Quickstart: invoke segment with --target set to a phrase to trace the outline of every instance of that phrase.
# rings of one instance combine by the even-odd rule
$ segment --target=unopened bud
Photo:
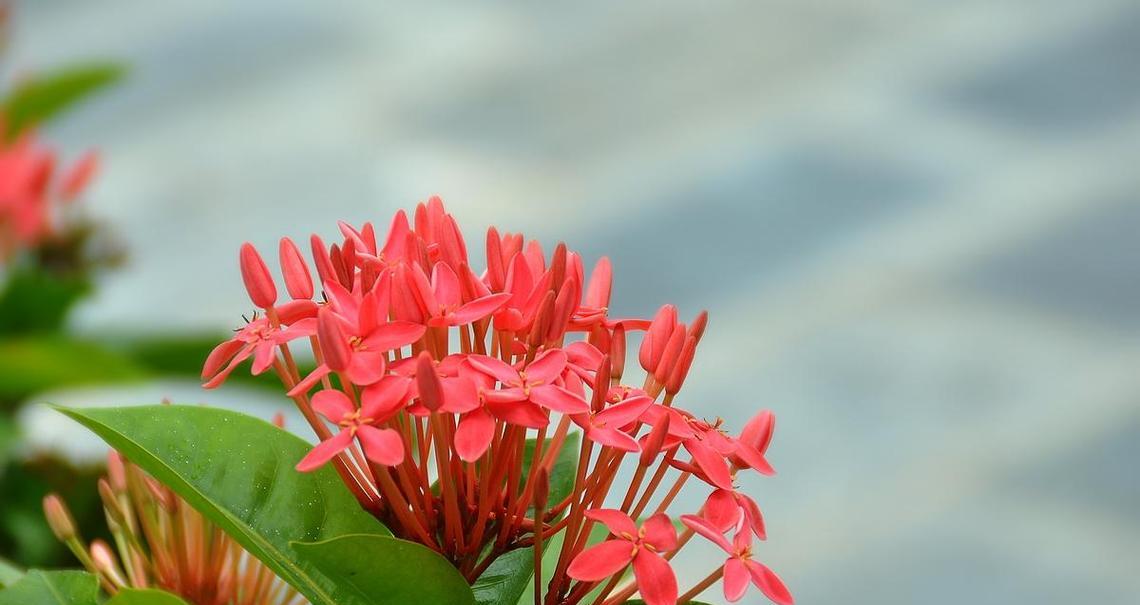
[[[643,444],[639,462],[641,466],[649,466],[656,458],[659,454],[663,446],[664,441],[668,434],[671,416],[667,413],[662,415],[660,421],[655,424],[647,435]]]
[[[115,450],[110,450],[107,457],[108,478],[110,482],[110,486],[116,493],[124,493],[127,489],[127,485],[126,464],[122,456]]]
[[[438,411],[443,406],[443,395],[441,382],[430,354],[424,351],[417,357],[415,379],[418,390],[420,402],[432,412]]]
[[[115,556],[109,546],[103,540],[94,540],[90,547],[90,554],[92,562],[96,571],[117,587],[123,587],[128,584],[120,570]]]
[[[555,299],[554,292],[548,290],[543,298],[538,311],[533,322],[528,343],[532,347],[537,347],[543,343],[552,321],[554,311]]]
[[[694,335],[686,338],[676,362],[671,370],[665,383],[665,388],[667,393],[674,394],[679,391],[685,380],[693,362],[697,343],[697,339]]]
[[[55,493],[46,495],[43,501],[43,506],[46,519],[53,533],[60,541],[67,542],[77,538],[78,532],[74,520],[65,504],[59,496]]]
[[[669,374],[673,367],[676,363],[686,338],[686,332],[683,325],[678,324],[670,335],[664,348],[661,353],[654,372],[654,378],[660,383],[664,383],[669,378]]]
[[[595,414],[603,410],[606,402],[606,397],[609,390],[611,365],[609,356],[607,355],[601,360],[594,377],[594,386],[592,394],[591,409]]]
[[[349,367],[351,352],[340,325],[339,320],[330,308],[324,306],[318,314],[318,339],[326,366],[333,372],[342,372]]]
[[[267,309],[272,307],[277,299],[277,291],[271,275],[264,261],[252,244],[246,242],[241,247],[239,258],[242,277],[248,293],[253,303],[260,308]]]
[[[279,243],[279,258],[286,287],[291,297],[300,300],[308,300],[313,297],[314,289],[310,272],[296,244],[290,238],[282,238]]]
[[[624,325],[619,324],[615,328],[610,342],[611,374],[611,379],[620,381],[623,375],[626,358],[626,331]]]

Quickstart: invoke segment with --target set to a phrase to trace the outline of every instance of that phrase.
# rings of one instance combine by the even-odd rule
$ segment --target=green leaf
[[[105,605],[188,605],[186,601],[174,595],[164,591],[153,589],[126,589],[121,591],[105,603]]]
[[[0,559],[0,588],[11,585],[24,576],[24,571],[4,559]]]
[[[352,599],[337,602],[365,605],[399,605],[410,603],[425,605],[469,605],[475,602],[472,592],[462,575],[445,559],[423,545],[394,538],[372,535],[347,535],[324,541],[307,543],[293,542],[292,546],[301,561],[309,563],[335,582],[341,594]]]
[[[20,580],[0,591],[0,605],[97,605],[98,581],[94,575],[80,571],[47,571],[34,570],[29,572]]]
[[[10,138],[27,128],[40,124],[54,117],[91,94],[119,80],[126,71],[116,64],[102,63],[71,67],[26,79],[16,86],[4,101],[0,111],[6,116],[5,137]]]
[[[93,343],[73,340],[63,336],[40,335],[0,340],[0,403],[12,403],[20,401],[32,394],[48,389],[86,384],[124,382],[144,378],[147,374],[132,362]]]
[[[117,408],[59,409],[96,433],[118,451],[173,490],[309,599],[313,605],[342,605],[359,603],[348,589],[340,587],[309,564],[298,559],[290,542],[316,542],[348,534],[391,535],[385,527],[361,508],[330,465],[311,473],[298,473],[293,467],[312,447],[305,441],[262,420],[226,410],[187,406],[148,406]]]
[[[21,334],[59,331],[64,325],[68,314],[75,304],[91,291],[89,278],[81,273],[56,273],[32,266],[16,269],[7,275],[0,293],[0,334]]]
[[[511,551],[497,558],[477,580],[472,588],[479,605],[514,605],[529,586],[533,586],[534,563],[533,550],[529,548]],[[567,437],[555,460],[550,477],[550,503],[558,503],[571,492],[575,478],[579,451],[580,434],[572,433]],[[527,477],[534,454],[535,440],[529,439],[525,447],[522,477]],[[544,555],[544,566],[547,565]]]

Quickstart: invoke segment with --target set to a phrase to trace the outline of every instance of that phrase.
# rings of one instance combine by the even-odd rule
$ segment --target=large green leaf
[[[295,471],[293,466],[312,448],[305,441],[266,422],[232,411],[192,406],[149,406],[118,408],[60,409],[96,433],[121,453],[177,493],[308,598],[313,605],[360,605],[351,590],[343,589],[304,560],[300,561],[290,546],[290,542],[316,542],[348,534],[391,535],[386,528],[361,508],[330,466],[309,474]]]
[[[105,605],[188,605],[186,601],[174,595],[160,590],[152,589],[127,589],[121,591],[105,603]]]
[[[5,116],[5,136],[9,138],[29,127],[35,126],[52,118],[82,99],[120,79],[124,73],[124,69],[117,65],[104,63],[70,67],[54,72],[35,76],[24,80],[8,95],[0,109]]]
[[[5,339],[0,339],[0,403],[11,404],[46,389],[97,383],[110,383],[137,380],[146,376],[145,372],[134,363],[93,343],[69,339],[63,336],[42,335]]]
[[[514,605],[532,583],[534,568],[533,549],[518,549],[498,557],[478,579],[472,587],[477,601],[481,605]],[[553,465],[550,477],[550,502],[557,503],[566,497],[572,489],[576,474],[580,437],[577,432],[568,436]],[[528,475],[536,441],[532,440],[527,441],[524,457],[523,478]]]
[[[448,561],[423,545],[394,538],[372,535],[347,535],[324,541],[308,543],[294,542],[292,545],[301,561],[308,562],[334,581],[342,593],[350,594],[354,602],[363,605],[402,605],[408,603],[423,605],[469,605],[475,602],[471,589],[462,576]]]
[[[48,571],[33,570],[10,586],[0,591],[0,605],[97,605],[98,581],[94,575],[80,571]]]

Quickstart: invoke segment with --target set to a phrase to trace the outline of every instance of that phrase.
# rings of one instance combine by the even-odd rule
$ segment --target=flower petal
[[[666,553],[675,549],[677,545],[677,536],[675,527],[669,517],[664,513],[659,513],[651,516],[643,522],[641,529],[644,533],[644,542],[653,546],[661,553]]]
[[[730,544],[724,537],[722,532],[707,521],[695,515],[682,515],[680,518],[682,522],[686,526],[715,544],[727,553],[731,554],[733,550]]]
[[[503,306],[510,298],[510,294],[502,293],[487,296],[474,300],[462,306],[451,314],[448,322],[452,325],[461,325],[471,323],[487,317]]]
[[[369,385],[378,381],[385,375],[386,367],[386,357],[384,353],[373,351],[355,351],[350,358],[350,362],[345,374],[351,382],[357,385]]]
[[[623,537],[623,534],[631,538],[638,534],[637,528],[634,522],[627,514],[615,509],[591,509],[584,512],[586,517],[595,521],[602,523],[614,536]]]
[[[723,457],[701,441],[694,439],[684,440],[685,449],[692,455],[694,461],[712,485],[724,489],[732,489],[732,482],[727,463]]]
[[[497,402],[487,400],[487,407],[495,416],[513,425],[529,428],[541,428],[549,425],[549,419],[543,409],[529,401]]]
[[[471,462],[480,458],[487,450],[492,440],[495,430],[495,421],[493,416],[481,407],[462,416],[455,433],[454,440],[455,449],[461,459],[467,462]]]
[[[459,281],[454,271],[446,263],[440,262],[433,267],[431,285],[437,304],[451,307],[461,303],[461,293]],[[437,309],[431,309],[434,313]]]
[[[352,442],[352,434],[348,431],[343,431],[314,447],[295,467],[299,472],[309,472],[322,466],[346,448]]]
[[[394,321],[380,325],[369,333],[361,343],[369,349],[377,351],[387,351],[409,345],[419,340],[426,330],[425,325],[404,321]]]
[[[502,383],[506,384],[518,381],[519,377],[517,370],[508,364],[496,358],[484,355],[470,355],[467,361],[473,368],[489,376],[493,377]]]
[[[779,605],[793,605],[794,599],[781,579],[769,568],[755,561],[749,561],[747,566],[753,581],[768,598]]]
[[[641,452],[641,447],[639,442],[627,434],[617,429],[609,427],[605,427],[587,426],[585,436],[596,443],[628,452]],[[584,422],[588,422],[588,415],[584,414],[576,414],[571,417],[581,426]]]
[[[735,557],[731,557],[724,563],[723,587],[725,599],[730,602],[735,602],[742,598],[746,591],[750,582],[750,573],[743,561]]]
[[[287,395],[291,397],[307,392],[323,378],[329,374],[330,370],[327,365],[321,364],[308,375],[287,392]]]
[[[701,515],[710,525],[723,533],[734,527],[740,521],[741,511],[739,504],[731,491],[718,488],[711,493],[702,508]]]
[[[678,589],[675,575],[670,565],[664,558],[641,548],[633,559],[633,567],[639,593],[647,605],[675,605],[678,597]]]
[[[644,412],[653,404],[653,399],[644,395],[629,398],[605,409],[595,416],[595,424],[603,424],[607,426],[621,427],[641,417]]]
[[[371,461],[386,466],[396,466],[404,460],[404,450],[403,441],[399,433],[393,429],[382,429],[367,425],[358,428],[357,435],[363,447],[364,454]]]
[[[616,574],[626,567],[632,559],[633,545],[625,540],[610,540],[584,550],[576,556],[567,569],[567,574],[574,579],[587,582],[596,582]]]
[[[313,396],[311,400],[312,407],[318,412],[334,423],[339,422],[347,415],[352,413],[355,408],[348,396],[344,393],[338,390],[332,389],[326,389],[320,391]]]
[[[404,405],[407,400],[408,391],[412,381],[408,378],[395,375],[387,375],[377,382],[366,387],[361,396],[362,404],[361,409],[363,418],[372,418],[374,422],[383,422],[397,413]]]
[[[565,388],[553,385],[544,385],[539,387],[532,388],[530,394],[530,400],[548,409],[569,414],[585,413],[590,409],[585,400],[575,395]]]
[[[568,361],[566,353],[559,349],[550,349],[537,356],[533,361],[524,368],[528,381],[535,382],[549,383],[562,374]]]

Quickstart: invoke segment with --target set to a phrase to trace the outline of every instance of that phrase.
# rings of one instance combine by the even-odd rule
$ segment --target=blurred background
[[[237,249],[245,239],[271,251],[280,236],[334,235],[336,220],[385,222],[395,210],[440,193],[476,248],[488,223],[579,249],[589,263],[607,253],[615,265],[615,315],[647,315],[664,302],[676,302],[686,318],[707,307],[713,320],[683,397],[687,407],[738,427],[760,407],[774,410],[780,422],[769,456],[781,474],[750,485],[765,512],[770,535],[756,555],[782,574],[800,603],[1132,604],[1140,601],[1140,159],[1140,6],[1135,2],[939,2],[880,0],[857,2],[635,2],[610,5],[383,7],[375,3],[252,2],[234,3],[36,0],[16,4],[5,60],[8,75],[48,69],[79,59],[113,59],[129,69],[124,81],[44,131],[68,153],[98,147],[105,167],[83,203],[117,233],[131,256],[71,317],[83,336],[223,334],[250,310],[238,272]],[[163,397],[278,409],[288,403],[277,391],[200,391],[192,378],[35,395],[33,401],[153,402]],[[64,419],[33,405],[22,413],[17,456],[29,460],[63,448],[71,457],[97,459],[99,449]],[[8,515],[8,531],[29,532],[38,519]],[[695,564],[679,571],[691,583],[711,565]]]

